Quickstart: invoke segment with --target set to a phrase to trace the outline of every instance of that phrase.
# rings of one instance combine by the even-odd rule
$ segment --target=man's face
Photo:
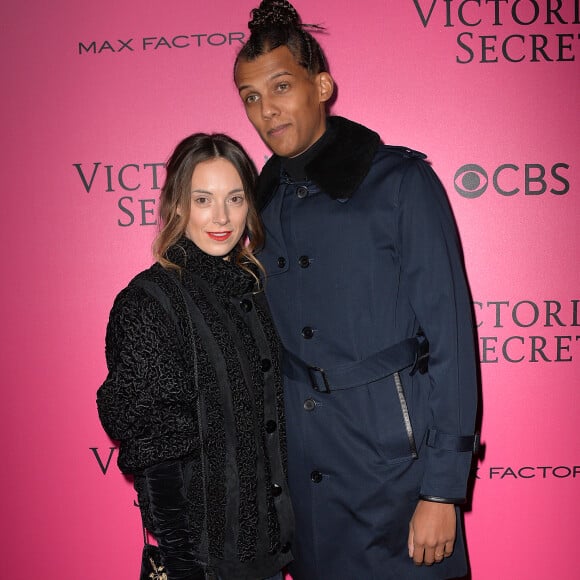
[[[304,152],[322,136],[326,127],[325,102],[332,96],[333,82],[328,72],[311,76],[306,69],[298,64],[287,46],[281,46],[251,61],[239,60],[235,72],[235,80],[249,119],[267,146],[276,154],[283,157],[294,157]]]

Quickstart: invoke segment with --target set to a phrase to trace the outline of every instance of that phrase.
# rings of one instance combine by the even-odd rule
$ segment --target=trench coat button
[[[276,497],[281,495],[282,493],[282,488],[280,485],[276,484],[272,484],[271,489],[272,496]]]
[[[262,359],[261,364],[261,370],[264,372],[266,372],[270,370],[272,366],[272,364],[270,360],[268,359]]]
[[[308,268],[310,265],[310,260],[308,256],[304,255],[299,258],[298,262],[301,268]]]
[[[323,477],[322,473],[316,470],[314,471],[312,471],[310,477],[312,482],[316,483],[320,483],[322,481]]]
[[[298,198],[302,199],[306,197],[308,193],[308,191],[307,187],[303,186],[299,186],[296,191],[296,194]]]
[[[272,420],[268,420],[265,425],[266,432],[270,434],[274,433],[277,429],[277,424],[276,422]]]
[[[303,338],[306,339],[311,339],[314,335],[314,331],[311,327],[307,326],[303,328],[301,332]]]
[[[316,402],[313,398],[309,398],[304,401],[303,406],[306,411],[312,411],[316,408]]]
[[[240,303],[240,306],[243,311],[246,312],[246,313],[251,311],[253,306],[251,301],[247,299],[243,299]]]
[[[284,268],[286,264],[286,259],[283,257],[278,257],[277,262],[278,267],[280,268]]]
[[[281,551],[282,553],[286,553],[290,551],[291,547],[291,543],[289,542],[287,543],[286,543],[282,546]]]

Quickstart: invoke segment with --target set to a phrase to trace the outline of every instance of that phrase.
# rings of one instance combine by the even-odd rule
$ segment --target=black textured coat
[[[106,353],[109,375],[98,392],[99,415],[106,432],[120,443],[118,465],[123,472],[134,474],[144,521],[155,532],[161,524],[155,519],[149,474],[162,472],[173,461],[182,460],[186,476],[186,527],[196,560],[218,569],[222,576],[234,579],[253,579],[271,576],[290,560],[289,543],[292,531],[292,514],[285,482],[285,433],[279,361],[279,343],[261,292],[253,294],[254,279],[231,262],[205,254],[185,237],[168,251],[170,259],[181,266],[181,288],[190,296],[199,316],[192,321],[185,296],[170,273],[157,264],[138,275],[116,298],[107,328]],[[168,301],[165,306],[145,289],[153,285],[161,288]]]

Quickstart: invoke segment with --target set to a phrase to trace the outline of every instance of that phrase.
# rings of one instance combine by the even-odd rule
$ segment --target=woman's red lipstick
[[[227,231],[223,232],[206,232],[211,239],[215,241],[225,241],[231,236],[232,232],[233,231]]]

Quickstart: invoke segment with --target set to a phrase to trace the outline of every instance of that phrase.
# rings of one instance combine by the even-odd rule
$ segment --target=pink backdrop
[[[95,392],[105,376],[104,333],[111,301],[132,275],[150,263],[150,245],[155,233],[155,203],[163,177],[162,164],[177,141],[193,131],[225,131],[244,142],[260,167],[267,152],[246,120],[232,81],[232,63],[255,0],[82,2],[38,1],[2,3],[1,14],[3,179],[2,244],[5,254],[1,328],[3,477],[3,567],[12,579],[51,578],[79,579],[136,578],[140,548],[139,518],[132,489],[116,468],[116,449],[101,429],[95,407]],[[580,449],[578,432],[580,337],[579,233],[580,156],[580,21],[578,0],[317,0],[295,0],[306,21],[324,24],[329,33],[321,37],[340,91],[334,111],[377,129],[387,143],[402,144],[427,152],[447,188],[460,228],[479,326],[484,407],[482,433],[486,445],[466,522],[473,580],[576,578]]]

